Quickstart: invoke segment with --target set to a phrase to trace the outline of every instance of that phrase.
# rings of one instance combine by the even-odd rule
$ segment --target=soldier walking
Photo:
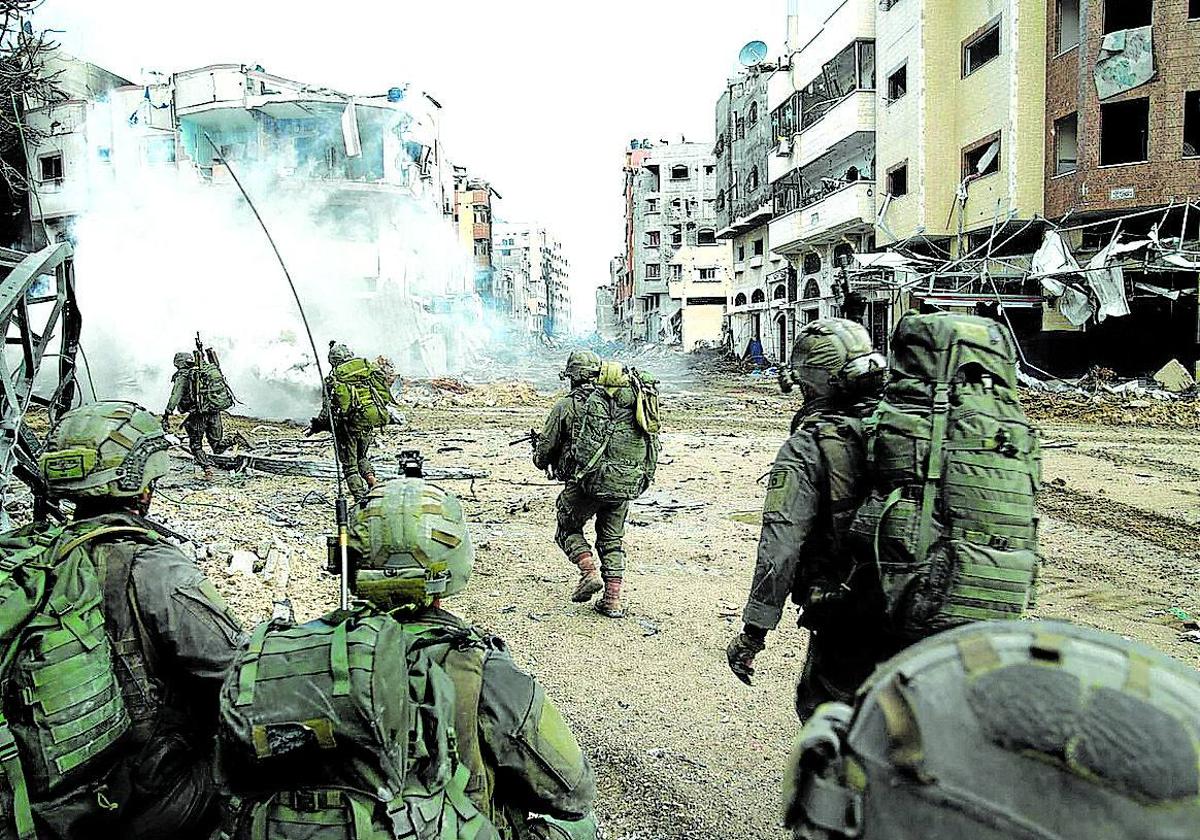
[[[197,465],[202,469],[205,479],[211,481],[214,476],[211,460],[203,448],[206,437],[214,454],[222,454],[232,443],[225,438],[222,413],[234,404],[233,394],[220,368],[215,354],[211,349],[205,350],[197,336],[197,350],[193,353],[179,352],[174,357],[175,372],[172,378],[172,391],[162,417],[162,429],[170,432],[170,418],[177,410],[187,415],[183,424],[188,437],[189,448]]]

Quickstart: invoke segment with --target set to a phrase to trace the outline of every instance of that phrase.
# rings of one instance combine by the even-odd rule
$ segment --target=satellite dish
[[[755,66],[763,62],[768,57],[769,49],[765,42],[756,40],[748,43],[741,50],[739,54],[739,61],[743,66],[750,67]]]

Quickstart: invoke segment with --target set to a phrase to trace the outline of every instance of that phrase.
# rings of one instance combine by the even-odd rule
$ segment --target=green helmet
[[[368,494],[364,503],[356,509],[349,531],[348,548],[354,559],[351,587],[356,595],[384,609],[407,607],[418,609],[428,606],[436,599],[453,595],[465,588],[473,568],[474,552],[461,504],[456,497],[418,478],[400,478],[379,485]]]
[[[176,368],[179,369],[185,368],[193,362],[193,358],[192,354],[184,352],[179,352],[174,355],[173,363]]]
[[[928,638],[879,667],[858,692],[855,709],[839,703],[821,705],[801,731],[785,778],[788,822],[797,837],[809,840],[960,840],[1036,840],[1112,840],[1195,837],[1200,821],[1200,672],[1147,647],[1110,633],[1049,621],[998,621],[970,625]]]
[[[331,365],[335,367],[340,365],[354,358],[354,354],[345,344],[332,342],[331,341],[328,356],[328,360]]]
[[[71,498],[134,498],[149,488],[156,479],[168,473],[170,442],[157,419],[137,404],[121,401],[103,401],[82,406],[65,413],[51,429],[44,454],[40,458],[40,469],[52,496]]]
[[[564,370],[560,373],[560,378],[575,381],[593,379],[597,377],[600,370],[601,360],[597,354],[588,350],[576,350],[569,354]]]
[[[825,318],[803,325],[793,347],[790,371],[781,374],[781,382],[799,384],[808,400],[836,395],[854,395],[877,389],[882,386],[886,373],[886,360],[874,350],[868,331],[858,322],[837,318]]]

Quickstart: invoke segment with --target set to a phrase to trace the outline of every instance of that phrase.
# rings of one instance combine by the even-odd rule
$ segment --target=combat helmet
[[[880,389],[886,376],[886,360],[874,350],[868,331],[860,323],[840,318],[824,318],[802,326],[793,347],[790,367],[780,372],[780,384],[786,392],[798,383],[807,400],[838,395],[853,396]]]
[[[597,354],[589,350],[576,350],[569,353],[564,370],[560,374],[560,378],[575,382],[595,379],[599,373],[601,365],[601,360]]]
[[[465,588],[473,569],[474,551],[462,507],[457,497],[418,478],[398,478],[375,487],[355,511],[349,531],[348,550],[352,557],[353,576],[350,585],[355,595],[383,609],[409,608],[420,609],[430,605],[434,600],[454,595]]]
[[[188,366],[193,362],[193,358],[192,354],[185,352],[179,352],[174,355],[173,362],[174,366],[179,370]]]
[[[102,401],[75,408],[65,413],[50,430],[45,452],[38,462],[52,498],[133,498],[141,495],[158,478],[168,473],[170,443],[157,418],[135,403],[120,401]]]
[[[345,344],[331,341],[329,347],[328,360],[331,365],[336,367],[354,358],[354,354]]]
[[[879,667],[858,693],[855,709],[835,702],[822,705],[802,729],[785,776],[787,823],[804,840],[1013,840],[1116,840],[1195,837],[1200,821],[1200,673],[1154,650],[1110,633],[1049,621],[1000,621],[974,624],[928,638]]]

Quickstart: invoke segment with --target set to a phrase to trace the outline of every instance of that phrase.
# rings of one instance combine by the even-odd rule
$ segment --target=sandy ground
[[[717,390],[673,393],[663,402],[668,418],[658,483],[631,511],[628,534],[628,618],[615,622],[566,600],[575,575],[552,542],[554,500],[559,489],[530,466],[527,445],[506,445],[541,420],[551,396],[497,385],[484,395],[464,398],[415,395],[408,430],[386,432],[377,457],[420,447],[430,464],[481,467],[491,472],[490,480],[442,482],[464,498],[479,554],[470,590],[447,605],[507,639],[517,658],[536,673],[575,727],[600,779],[599,816],[608,838],[779,838],[781,770],[797,726],[790,701],[805,642],[791,617],[770,638],[753,688],[746,688],[729,674],[723,653],[749,585],[763,490],[758,480],[768,469],[795,406],[764,387],[734,385]],[[1107,628],[1148,643],[1194,665],[1200,665],[1200,645],[1182,640],[1182,624],[1166,613],[1172,606],[1200,616],[1200,448],[1195,431],[1055,423],[1047,426],[1046,483],[1042,504],[1044,570],[1037,614]],[[230,573],[220,557],[203,562],[247,623],[267,615],[273,591],[288,591],[302,619],[334,606],[335,582],[321,572],[323,533],[331,529],[330,488],[313,479],[223,474],[211,488],[186,476],[191,464],[180,458],[181,475],[163,482],[157,513],[201,547],[216,542],[218,555],[231,547],[290,556],[290,579],[285,586],[279,574]],[[298,440],[299,428],[271,425],[252,430],[258,440]],[[324,443],[288,443],[307,453],[329,453]]]

